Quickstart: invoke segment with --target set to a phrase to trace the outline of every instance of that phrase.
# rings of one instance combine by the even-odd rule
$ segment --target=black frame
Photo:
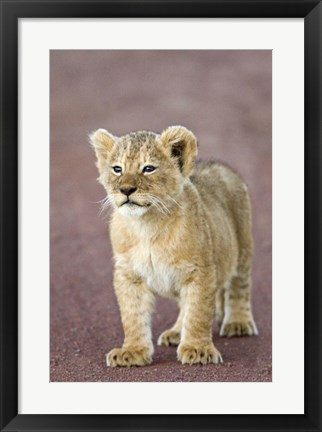
[[[322,4],[316,0],[207,0],[131,0],[92,0],[49,1],[11,0],[0,0],[1,12],[1,109],[0,123],[1,139],[1,188],[0,199],[1,221],[0,231],[1,241],[0,258],[1,292],[0,350],[1,354],[0,385],[0,431],[31,431],[35,430],[66,431],[73,430],[90,431],[145,430],[172,431],[176,430],[257,431],[321,431],[321,395],[322,337],[320,313],[322,309],[321,275],[319,265],[321,261],[321,157],[322,114],[321,110],[322,96],[321,88],[322,64]],[[30,18],[157,17],[216,17],[305,18],[305,264],[305,415],[100,415],[18,415],[18,307],[18,98],[18,18]]]

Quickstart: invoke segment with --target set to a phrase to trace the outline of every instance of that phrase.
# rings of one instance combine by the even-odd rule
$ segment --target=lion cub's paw
[[[233,315],[226,320],[225,318],[220,330],[220,336],[232,337],[235,336],[247,336],[258,335],[258,330],[253,318],[251,316],[243,317],[233,316]]]
[[[180,333],[176,331],[170,329],[165,331],[159,336],[157,344],[160,345],[171,346],[175,346],[179,345],[180,341]]]
[[[138,349],[122,348],[114,348],[110,352],[106,354],[106,362],[107,366],[111,367],[122,366],[128,367],[133,366],[142,366],[150,364],[152,362],[152,358],[149,349],[145,348]]]
[[[197,363],[206,364],[213,363],[217,364],[223,362],[222,357],[219,351],[215,347],[212,343],[210,345],[195,348],[195,347],[183,344],[180,344],[177,351],[178,359],[184,364],[199,364]]]

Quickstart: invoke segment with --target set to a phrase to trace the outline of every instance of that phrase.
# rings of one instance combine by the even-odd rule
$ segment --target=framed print
[[[321,117],[321,5],[319,1],[255,2],[109,2],[12,1],[1,1],[1,162],[1,431],[47,430],[235,430],[321,430],[321,342],[320,213]]]

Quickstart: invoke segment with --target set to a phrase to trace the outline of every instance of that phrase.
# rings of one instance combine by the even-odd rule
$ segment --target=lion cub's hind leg
[[[175,323],[171,328],[166,330],[159,336],[158,341],[158,345],[173,346],[177,346],[180,342],[182,327],[184,313],[183,308],[181,305],[179,314],[177,319]]]
[[[227,337],[248,335],[249,336],[259,334],[252,314],[251,303],[251,287],[250,266],[247,269],[239,270],[237,276],[233,277],[230,283],[226,287],[224,294],[224,317],[220,331],[220,336],[227,336]]]
[[[222,287],[218,288],[217,287],[216,294],[215,313],[216,321],[219,327],[220,327],[223,321],[224,317],[225,292],[224,288],[220,288]]]

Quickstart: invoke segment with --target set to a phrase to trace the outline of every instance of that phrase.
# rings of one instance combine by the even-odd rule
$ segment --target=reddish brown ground
[[[271,281],[271,161],[271,52],[267,51],[135,51],[51,51],[51,329],[51,381],[272,381],[271,357]],[[142,129],[160,131],[172,124],[182,124],[193,130],[200,142],[200,156],[218,158],[230,164],[240,172],[249,185],[253,201],[255,252],[253,275],[253,301],[254,313],[260,333],[259,337],[223,339],[218,337],[218,329],[214,326],[214,337],[216,345],[223,355],[224,365],[184,366],[177,362],[175,348],[156,347],[153,364],[147,367],[126,369],[110,369],[105,366],[105,353],[122,342],[122,329],[112,285],[112,259],[106,220],[98,215],[99,205],[94,203],[104,197],[104,191],[96,181],[97,173],[94,164],[94,155],[88,144],[87,134],[98,127],[105,127],[116,135]],[[154,342],[161,332],[172,324],[176,317],[176,306],[170,300],[160,299],[157,304],[153,325]]]

